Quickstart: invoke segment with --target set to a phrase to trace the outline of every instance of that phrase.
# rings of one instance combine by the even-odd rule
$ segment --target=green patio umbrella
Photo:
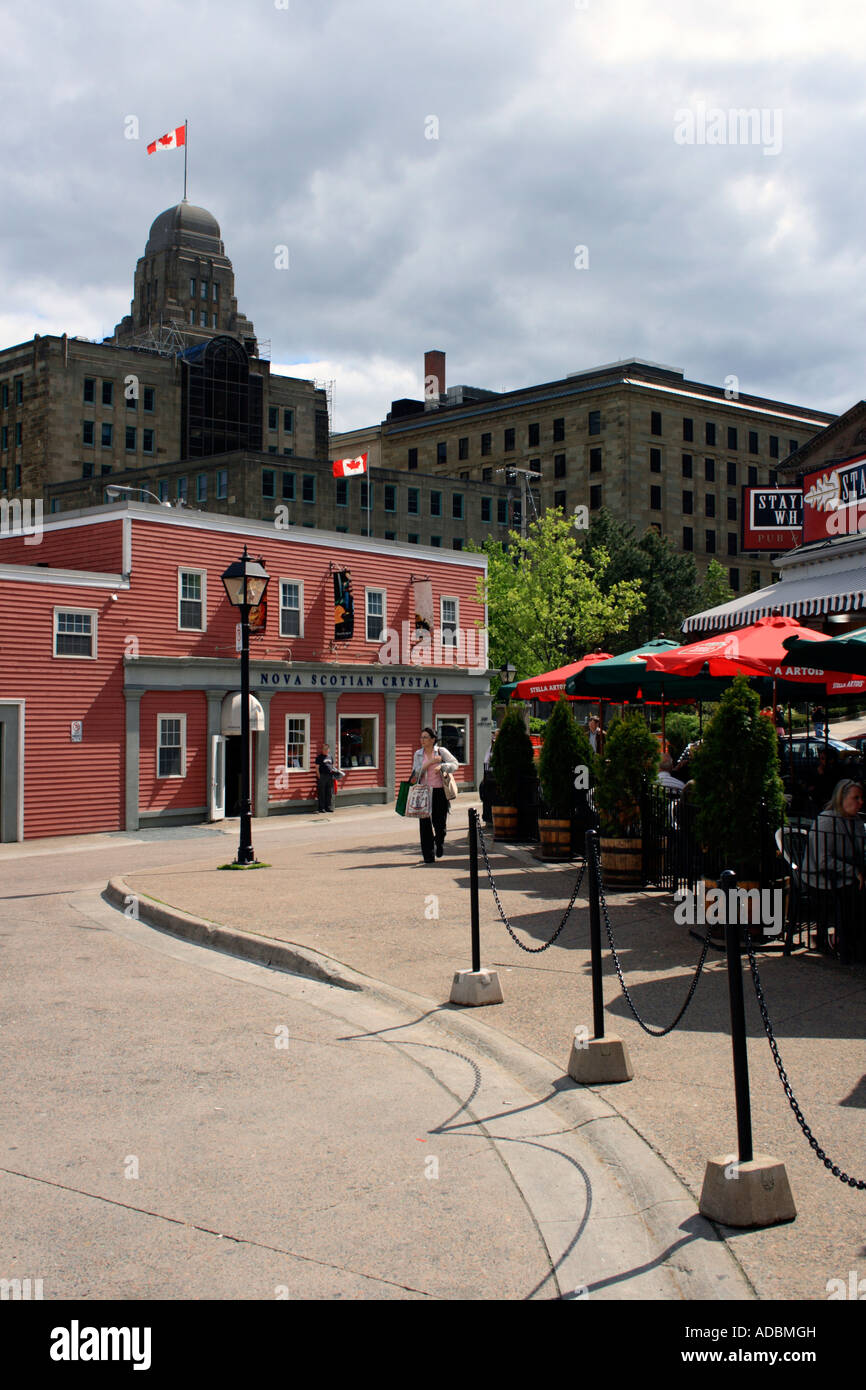
[[[839,636],[818,642],[805,642],[796,636],[786,639],[783,644],[788,652],[788,660],[783,665],[806,665],[810,667],[819,667],[831,672],[842,672],[866,676],[866,627]]]
[[[647,671],[643,656],[675,648],[681,644],[668,639],[658,638],[603,662],[598,662],[566,681],[566,694],[589,696],[615,703],[630,701],[670,704],[689,701],[718,700],[730,682],[726,680],[701,676],[687,678]]]

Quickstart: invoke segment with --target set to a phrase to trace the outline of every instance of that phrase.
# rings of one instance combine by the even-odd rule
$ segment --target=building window
[[[682,495],[682,511],[684,515],[690,515],[693,511],[693,492],[689,490],[683,490]]]
[[[513,469],[505,469],[505,482],[507,486],[514,486],[517,482],[517,472]]]
[[[178,628],[182,630],[205,631],[206,596],[206,571],[179,569],[178,574]]]
[[[408,451],[408,468],[411,470],[417,469],[418,465],[418,448],[410,448]]]
[[[793,454],[797,451],[799,447],[797,439],[789,439],[788,444],[788,448],[789,454]]]
[[[282,451],[283,456],[294,456],[294,447],[284,447]]]
[[[431,517],[441,517],[442,513],[442,495],[441,491],[431,491],[430,496],[430,513]]]
[[[296,476],[294,472],[287,470],[281,470],[281,495],[283,501],[294,501],[296,496]],[[338,486],[338,501],[339,499],[339,484]],[[346,480],[342,480],[345,484]]]
[[[661,450],[656,448],[650,448],[650,471],[654,473],[661,473],[662,469],[662,459]]]
[[[727,554],[730,556],[736,556],[738,553],[738,537],[736,533],[728,533],[727,538]]]
[[[566,454],[558,454],[554,456],[554,478],[562,478],[566,476]]]
[[[777,486],[778,478],[777,470],[769,470],[768,480],[768,484],[771,488]]]
[[[441,548],[442,542],[441,536],[430,536],[430,543],[431,547],[437,548]]]
[[[492,468],[487,467],[482,469],[482,474],[481,478],[482,482],[488,482],[492,481],[492,475],[493,471]]]
[[[208,313],[204,310],[200,310],[200,327],[207,328],[208,324]]]
[[[287,771],[309,771],[309,724],[310,716],[306,714],[299,715],[295,714],[285,716],[285,765]]]
[[[710,482],[715,482],[715,460],[712,458],[705,458],[705,481]]]
[[[9,388],[8,383],[3,383],[0,387],[0,408],[7,410],[9,403]]]
[[[452,518],[455,520],[462,520],[464,516],[464,495],[461,493],[452,493]]]
[[[684,416],[683,421],[683,442],[692,442],[694,437],[693,428],[693,419]]]
[[[602,507],[602,485],[590,486],[589,492],[590,496],[590,510],[596,510]]]
[[[339,720],[339,764],[342,771],[360,767],[377,768],[379,744],[378,727],[378,715],[356,715],[344,716],[340,715]]]
[[[208,479],[206,474],[199,474],[196,478],[196,494],[197,502],[204,503],[207,501],[208,484]]]
[[[737,462],[729,459],[727,462],[727,482],[729,486],[737,486]]]
[[[657,486],[652,486],[650,490],[650,510],[661,510],[662,505],[661,496],[661,487]]]
[[[344,478],[336,480],[336,505],[343,507],[348,506],[348,480]]]
[[[727,519],[730,521],[737,521],[737,501],[735,497],[727,497]]]
[[[716,550],[716,532],[711,530],[706,530],[705,535],[705,548],[707,553],[713,554]]]
[[[464,545],[463,538],[457,537],[452,540],[452,549],[456,551],[462,551]]]
[[[553,504],[554,502],[554,508],[560,509],[565,512],[567,503],[565,490],[558,490],[554,492]]]
[[[565,438],[565,421],[564,417],[560,417],[553,420],[553,442],[564,442]]]
[[[89,378],[85,378],[83,384],[83,401],[86,403],[95,403],[95,379]],[[3,403],[4,409],[8,404],[8,387],[3,386],[4,394]]]
[[[537,474],[541,475],[541,462],[540,458],[533,458],[529,460],[529,467],[531,471]]]
[[[682,543],[684,551],[693,551],[693,528],[685,525],[682,532]]]
[[[508,524],[508,500],[503,498],[497,499],[497,520],[498,524],[503,526]]]
[[[407,489],[407,512],[411,515],[418,515],[420,510],[419,500],[420,494],[420,490],[416,487],[411,487]]]
[[[386,609],[386,591],[382,589],[365,589],[366,640],[370,642],[381,641],[385,625]]]
[[[707,446],[714,447],[716,446],[716,424],[711,422],[706,422],[705,427],[705,442]]]
[[[437,742],[447,748],[452,754],[460,765],[467,765],[469,761],[468,722],[467,716],[457,716],[449,714],[445,716],[439,716],[435,721]]]
[[[216,476],[217,480],[217,499],[222,500],[226,499],[228,494],[228,473],[227,469],[219,469]]]
[[[103,406],[109,407],[113,405],[113,381],[102,381],[102,402]]]
[[[281,579],[279,588],[280,592],[280,610],[279,631],[281,637],[303,638],[303,581]]]
[[[509,428],[504,431],[504,451],[513,451],[515,448],[515,428]]]
[[[458,441],[458,460],[464,460],[469,458],[469,437],[461,437]]]
[[[278,407],[268,407],[268,429],[270,432],[274,432],[278,430]]]
[[[490,523],[492,520],[492,499],[489,497],[481,497],[481,519],[482,523]]]
[[[167,480],[159,480],[157,484],[157,494],[160,502],[168,502],[168,484]]]
[[[83,421],[82,443],[86,446],[94,446],[94,421]],[[8,427],[4,427],[4,438],[8,440]]]
[[[492,437],[491,433],[482,433],[481,438],[481,455],[486,456],[490,455],[492,451]]]
[[[214,281],[212,284],[212,299],[214,303],[218,303],[218,284]]]
[[[85,461],[82,465],[82,479],[92,479],[94,475],[94,465],[92,461]],[[3,486],[5,489],[6,483],[5,479],[6,475],[6,471],[4,468],[3,473]]]
[[[195,325],[195,309],[189,309],[189,321],[191,325]]]
[[[13,474],[14,486],[14,490],[20,490],[22,486],[22,468],[21,464],[15,464]]]
[[[440,600],[440,614],[441,640],[443,649],[447,647],[452,648],[457,646],[457,634],[459,623],[459,599],[455,597],[448,597],[442,596]]]
[[[276,495],[276,473],[274,469],[262,469],[262,497],[265,499],[274,499]]]
[[[748,438],[748,453],[755,454],[759,453],[758,436],[757,431],[749,431]]]
[[[715,497],[711,494],[707,494],[705,498],[705,515],[709,518],[715,518]]]
[[[177,478],[177,500],[186,504],[188,493],[188,480],[186,476]]]
[[[307,503],[315,503],[316,497],[316,476],[306,474],[302,476],[302,502]]]
[[[208,292],[209,282],[203,280],[200,283],[200,298],[206,300],[208,297]]]
[[[111,464],[102,463],[100,471],[101,476],[109,475],[112,471]],[[17,485],[20,485],[20,474],[17,474]],[[106,497],[106,500],[113,500]]]
[[[420,533],[408,533],[408,543],[413,544],[420,544]]]
[[[186,714],[158,715],[157,775],[160,778],[183,778],[186,774]]]
[[[74,657],[95,659],[97,655],[97,610],[74,610],[54,608],[54,657]]]
[[[391,513],[396,512],[396,485],[392,484],[384,484],[384,510]]]
[[[729,583],[731,588],[734,592],[738,592],[740,588],[740,574],[738,568],[729,568]]]
[[[289,408],[284,408],[283,413],[283,429],[285,433],[293,433],[293,409]]]
[[[537,447],[540,443],[540,423],[530,423],[528,427],[528,447]]]
[[[749,486],[756,486],[758,483],[758,469],[754,466],[748,466],[747,481]]]
[[[600,411],[588,411],[588,431],[589,435],[597,435],[601,433],[601,426]]]
[[[154,430],[145,428],[142,431],[142,448],[144,453],[150,454],[154,454]]]
[[[447,442],[437,442],[437,464],[443,464],[447,463]]]
[[[682,476],[685,478],[692,478],[693,474],[693,455],[684,453],[681,457],[682,461]]]
[[[651,434],[659,437],[662,433],[662,418],[660,412],[651,412]]]
[[[196,280],[195,278],[189,278],[189,295],[191,298],[195,298],[197,289]]]
[[[101,443],[102,447],[112,447],[112,436],[113,428],[110,423],[103,423],[101,426]]]
[[[738,450],[738,432],[736,427],[729,426],[727,430],[727,448],[730,450]]]
[[[769,457],[779,459],[779,440],[778,436],[769,435]]]
[[[147,386],[143,387],[143,410],[147,413],[153,413],[155,408],[155,388]]]
[[[366,479],[362,479],[360,486],[360,493],[359,500],[361,511],[371,512],[373,505],[372,497],[373,493],[373,485]]]
[[[396,532],[392,531],[385,531],[384,535],[384,539],[394,541],[396,540]]]

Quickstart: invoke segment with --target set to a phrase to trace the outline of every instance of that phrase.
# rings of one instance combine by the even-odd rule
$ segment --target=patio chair
[[[787,824],[775,831],[775,839],[777,850],[787,867],[791,881],[785,935],[784,954],[789,955],[793,947],[793,936],[796,928],[800,939],[798,944],[802,944],[802,930],[805,925],[808,945],[814,893],[801,871],[809,831]]]

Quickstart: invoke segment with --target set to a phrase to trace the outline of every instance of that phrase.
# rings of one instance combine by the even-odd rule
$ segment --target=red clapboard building
[[[326,741],[344,773],[337,804],[390,802],[410,769],[422,725],[432,725],[459,760],[458,783],[477,786],[490,737],[489,681],[478,580],[487,567],[484,556],[303,529],[125,501],[47,520],[29,534],[0,533],[0,841],[221,819],[238,811],[240,768],[240,668],[237,611],[229,604],[220,576],[246,547],[270,574],[265,629],[250,636],[252,814],[263,816],[315,808],[315,756]],[[355,609],[347,637],[344,607],[334,609],[338,592]]]

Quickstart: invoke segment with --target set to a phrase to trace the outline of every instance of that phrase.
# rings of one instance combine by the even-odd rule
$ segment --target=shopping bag
[[[456,799],[458,795],[458,787],[452,772],[448,769],[443,767],[441,770],[441,776],[446,797],[448,801],[452,801]]]
[[[401,816],[405,816],[408,793],[411,785],[410,781],[400,781],[395,808],[397,814]]]
[[[405,816],[412,818],[430,818],[432,803],[432,790],[428,785],[417,784],[409,788],[406,805]]]

